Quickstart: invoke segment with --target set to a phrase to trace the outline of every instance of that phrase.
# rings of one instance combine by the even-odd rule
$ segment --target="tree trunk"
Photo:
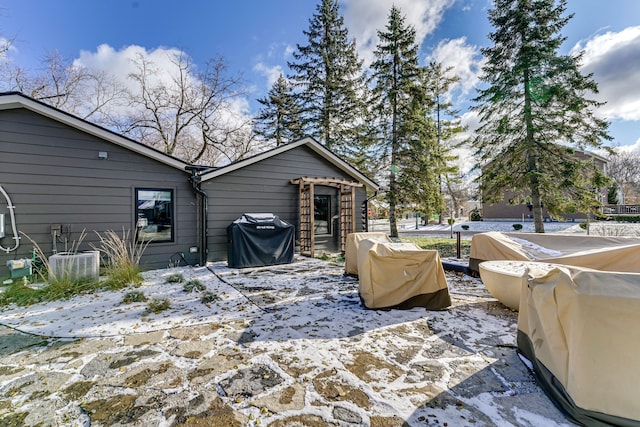
[[[392,170],[390,179],[388,200],[389,202],[389,212],[390,234],[391,237],[398,237],[398,233],[396,211],[396,190],[397,192],[396,186],[395,175]]]
[[[450,197],[452,202],[452,211],[453,209],[452,216],[453,218],[457,218],[459,211],[459,203],[454,191],[451,185],[451,181],[449,179],[448,175],[445,175],[445,180],[449,194]]]
[[[529,148],[527,151],[527,168],[530,178],[529,183],[531,194],[531,202],[533,207],[534,225],[536,233],[544,233],[544,225],[543,221],[540,191],[540,183],[537,176],[538,170],[538,159],[535,149],[534,130],[532,110],[531,87],[531,80],[529,70],[525,68],[524,75],[524,85],[525,89],[524,98],[524,110],[526,130],[526,143]]]
[[[542,211],[539,180],[535,174],[532,174],[530,179],[531,201],[533,207],[532,210],[534,218],[534,225],[536,233],[544,233],[544,225]],[[530,163],[534,162],[535,164],[534,156],[530,154]]]

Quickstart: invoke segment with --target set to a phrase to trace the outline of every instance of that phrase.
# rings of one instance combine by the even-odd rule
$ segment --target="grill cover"
[[[235,268],[253,267],[271,265],[292,263],[294,253],[294,226],[290,224],[271,213],[245,213],[227,227],[228,247],[228,266]]]

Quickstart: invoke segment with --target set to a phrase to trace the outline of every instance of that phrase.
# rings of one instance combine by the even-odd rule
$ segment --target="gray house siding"
[[[174,193],[174,241],[170,243],[153,243],[148,246],[142,261],[143,268],[165,268],[171,258],[182,252],[190,262],[197,262],[194,256],[189,254],[189,247],[197,245],[195,199],[187,173],[75,128],[26,109],[0,110],[0,183],[14,203],[17,229],[22,232],[19,249],[10,253],[0,252],[0,278],[8,275],[6,260],[31,257],[33,245],[24,235],[35,241],[46,254],[52,254],[51,224],[61,224],[69,245],[78,240],[83,230],[87,233],[80,250],[88,250],[99,241],[96,233],[113,230],[120,234],[125,230],[135,230],[135,188],[170,189]],[[12,247],[13,243],[10,220],[4,198],[0,194],[0,204],[5,214],[5,237],[0,240],[2,247]],[[65,250],[65,242],[57,241],[58,252]],[[98,159],[98,152],[107,152],[108,160]]]
[[[227,240],[226,229],[232,222],[244,213],[268,212],[276,214],[282,219],[294,225],[296,229],[296,239],[299,239],[299,186],[290,183],[291,179],[303,177],[329,177],[356,181],[354,178],[316,153],[305,144],[290,150],[218,176],[202,183],[202,189],[207,193],[209,201],[208,210],[208,260],[213,261],[224,260],[227,256]],[[356,206],[358,210],[356,217],[356,230],[362,230],[362,222],[359,213],[360,207],[367,197],[365,188],[356,188]],[[316,186],[316,194],[336,194],[336,188]],[[335,204],[335,196],[331,199]]]

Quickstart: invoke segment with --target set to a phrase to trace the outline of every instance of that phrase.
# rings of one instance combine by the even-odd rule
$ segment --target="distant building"
[[[526,194],[518,194],[511,192],[505,192],[504,197],[500,202],[494,203],[482,203],[482,207],[483,219],[488,220],[521,221],[533,220],[533,210],[531,204],[526,202],[528,198]],[[597,166],[606,176],[607,172],[607,159],[594,153],[580,151],[576,151],[575,156],[581,160],[592,158]],[[607,188],[597,189],[597,199],[601,205],[607,204]],[[562,219],[573,220],[579,220],[586,219],[585,213],[572,213],[570,214],[562,214]],[[552,217],[544,206],[544,199],[543,202],[543,219],[548,220],[558,219]],[[519,203],[514,203],[515,200],[522,200],[525,202]]]

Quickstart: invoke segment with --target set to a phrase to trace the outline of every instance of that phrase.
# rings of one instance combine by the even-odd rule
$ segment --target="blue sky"
[[[203,64],[208,59],[221,54],[225,59],[230,73],[244,76],[248,91],[242,107],[247,114],[254,112],[256,98],[264,96],[279,72],[289,73],[286,63],[297,43],[306,44],[304,33],[317,4],[316,0],[256,0],[234,1],[208,0],[0,0],[0,37],[15,39],[7,59],[25,68],[36,69],[45,55],[54,50],[83,65],[99,66],[113,73],[122,72],[123,60],[134,51],[145,55],[160,54],[168,49],[178,49],[191,56],[195,64]],[[608,104],[600,113],[612,122],[611,133],[617,145],[640,148],[640,0],[568,0],[568,12],[576,14],[562,32],[567,39],[562,52],[585,50],[584,72],[592,72],[600,87],[600,98]],[[481,57],[479,49],[488,45],[487,34],[491,31],[486,14],[491,5],[490,0],[394,0],[417,31],[423,61],[434,59],[454,66],[462,81],[451,96],[467,122],[473,129],[475,117],[467,109],[477,81]],[[376,43],[376,30],[383,29],[392,2],[388,0],[340,0],[341,9],[352,38],[356,39],[361,57],[369,62]]]

